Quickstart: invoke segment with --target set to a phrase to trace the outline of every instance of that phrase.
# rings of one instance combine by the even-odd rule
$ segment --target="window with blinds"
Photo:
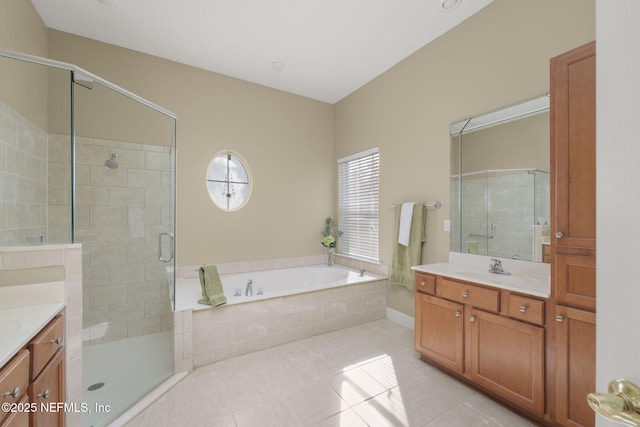
[[[343,233],[339,240],[338,250],[340,254],[376,262],[379,261],[379,157],[378,148],[374,148],[338,160],[338,227]]]

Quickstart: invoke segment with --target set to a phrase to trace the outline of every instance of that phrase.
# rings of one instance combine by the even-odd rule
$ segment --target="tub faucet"
[[[502,264],[500,260],[492,257],[490,265],[489,270],[490,273],[506,275],[510,275],[511,273],[503,269]]]
[[[253,294],[253,281],[250,279],[249,279],[246,285],[245,294],[245,296],[252,296]]]

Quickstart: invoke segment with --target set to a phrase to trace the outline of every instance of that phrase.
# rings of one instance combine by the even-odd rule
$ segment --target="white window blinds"
[[[339,240],[339,253],[349,256],[379,262],[379,157],[378,148],[374,148],[338,160],[338,227],[343,233]]]

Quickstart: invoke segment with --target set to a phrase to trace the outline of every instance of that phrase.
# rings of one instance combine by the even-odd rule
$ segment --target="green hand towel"
[[[393,246],[393,254],[390,277],[389,279],[390,283],[404,286],[412,290],[414,289],[414,274],[410,266],[420,265],[422,254],[422,245],[426,238],[425,226],[426,222],[426,207],[421,203],[415,203],[413,210],[411,228],[409,239],[409,245],[405,246],[398,243],[398,237],[402,205],[396,206],[395,227]]]
[[[202,300],[198,301],[200,303],[214,306],[215,307],[225,304],[227,300],[224,294],[219,274],[215,265],[206,265],[199,268],[199,276],[202,289]]]

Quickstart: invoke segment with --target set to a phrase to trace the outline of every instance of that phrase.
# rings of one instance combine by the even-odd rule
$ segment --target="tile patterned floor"
[[[275,426],[280,427],[313,425],[325,427],[396,426],[421,426],[434,427],[479,426],[518,427],[535,425],[474,390],[419,360],[413,348],[413,332],[385,319],[283,345],[216,363],[197,369],[130,423],[127,427],[198,426],[250,427]]]

